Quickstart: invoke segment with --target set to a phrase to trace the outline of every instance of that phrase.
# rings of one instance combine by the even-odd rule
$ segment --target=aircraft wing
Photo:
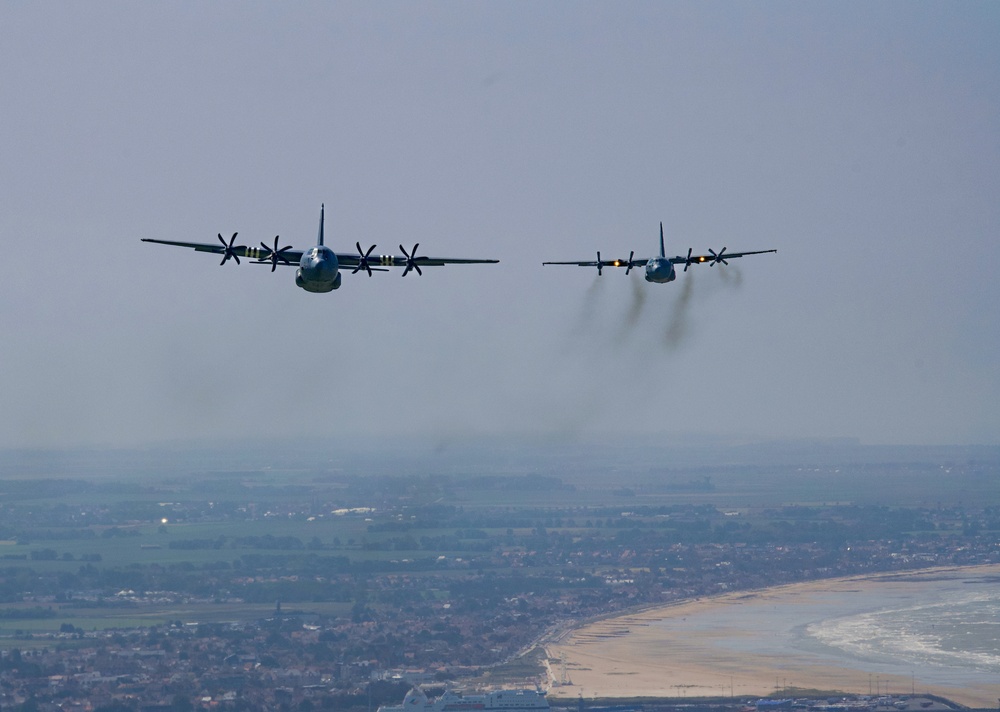
[[[422,256],[415,259],[416,263],[425,266],[441,266],[449,264],[483,264],[488,263],[492,264],[499,263],[499,259],[469,258],[452,258],[430,257]]]
[[[146,242],[176,246],[191,248],[197,251],[207,252],[223,256],[223,263],[230,258],[248,257],[252,259],[265,260],[269,257],[269,251],[258,247],[249,247],[241,245],[227,245],[220,236],[219,244],[161,240],[141,237],[141,241]],[[303,250],[295,250],[289,247],[279,248],[281,256],[285,259],[278,261],[278,264],[291,264],[297,266],[303,254]]]
[[[403,267],[403,277],[413,271],[421,276],[423,267],[440,266],[451,264],[497,263],[498,259],[431,257],[418,254],[419,242],[409,251],[399,244],[402,255],[372,255],[377,245],[371,245],[365,252],[357,241],[357,252],[336,253],[324,244],[324,218],[325,206],[321,206],[318,236],[315,246],[306,250],[297,250],[289,246],[279,247],[280,237],[275,235],[272,247],[261,241],[259,248],[236,244],[237,232],[227,239],[218,233],[218,243],[188,242],[142,238],[142,242],[148,242],[183,247],[222,256],[220,266],[231,259],[238,265],[241,257],[253,260],[252,264],[270,265],[273,273],[278,265],[297,266],[296,285],[310,292],[329,292],[341,286],[340,267],[354,274],[364,271],[371,277],[374,271],[386,272],[391,267]]]
[[[452,258],[418,256],[414,258],[414,264],[422,267],[429,266],[441,266],[451,264],[499,263],[499,259],[482,259]],[[382,267],[394,266],[399,267],[405,267],[408,262],[408,257],[397,255],[373,255],[368,259],[373,268],[377,266]],[[351,268],[359,265],[361,258],[357,253],[336,253],[337,259],[341,268]]]
[[[630,261],[625,259],[613,259],[611,260],[603,260],[597,261],[593,260],[587,261],[549,261],[541,263],[544,265],[568,265],[592,267],[629,267]],[[644,258],[642,259],[632,259],[631,264],[632,268],[645,266],[649,260]]]
[[[688,256],[677,256],[669,258],[672,264],[694,264],[707,262],[711,264],[718,262],[726,264],[726,260],[750,255],[770,253],[777,253],[776,249],[740,252],[727,252],[725,246],[717,253],[709,248],[709,255],[691,255],[690,250]]]
[[[194,242],[174,241],[144,238],[140,241],[190,248],[195,250],[224,256],[228,253],[231,258],[246,257],[256,260],[261,260],[263,264],[269,264],[270,248],[251,247],[227,244],[221,237],[218,244]],[[455,264],[499,263],[499,259],[463,258],[433,257],[418,255],[413,257],[411,268]],[[367,259],[373,269],[395,266],[404,268],[410,265],[410,257],[402,255],[373,255]],[[278,250],[283,259],[278,261],[278,265],[283,264],[298,265],[304,251],[281,246]],[[350,253],[335,253],[339,264],[342,268],[354,268],[361,264],[362,256],[357,252]]]
[[[404,267],[404,276],[413,270],[421,274],[421,267],[441,266],[452,264],[475,264],[498,263],[499,259],[431,257],[415,254],[419,245],[415,245],[412,251],[408,251],[400,244],[403,255],[375,255],[371,254],[376,246],[372,245],[366,253],[362,253],[360,244],[357,244],[358,251],[351,253],[336,253],[337,261],[342,269],[351,269],[351,274],[360,271],[388,271],[388,267]]]

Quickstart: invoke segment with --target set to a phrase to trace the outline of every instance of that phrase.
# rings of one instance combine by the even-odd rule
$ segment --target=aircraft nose
[[[332,279],[336,269],[334,265],[328,260],[320,258],[314,258],[312,266],[317,273],[321,274],[324,279]]]

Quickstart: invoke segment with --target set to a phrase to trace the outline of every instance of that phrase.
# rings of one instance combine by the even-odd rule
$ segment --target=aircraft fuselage
[[[675,280],[677,276],[675,268],[670,259],[662,257],[650,258],[645,267],[645,281],[655,283],[667,283]]]
[[[342,276],[339,272],[339,263],[335,252],[324,245],[317,245],[305,251],[302,255],[296,274],[296,285],[309,292],[322,293],[338,289],[341,285]]]

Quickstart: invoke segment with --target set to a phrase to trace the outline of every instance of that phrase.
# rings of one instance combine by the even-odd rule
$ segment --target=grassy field
[[[830,512],[838,503],[870,508],[888,521],[897,508],[919,508],[924,518],[952,507],[979,511],[1000,505],[997,463],[947,460],[914,463],[681,466],[648,453],[618,462],[606,454],[569,453],[566,458],[513,466],[477,464],[440,473],[418,468],[403,469],[404,474],[350,478],[320,466],[253,468],[241,460],[201,462],[195,453],[179,458],[170,472],[152,474],[131,462],[115,464],[120,483],[101,470],[99,457],[85,466],[14,466],[9,459],[0,470],[0,582],[30,581],[23,572],[68,581],[85,568],[123,572],[161,569],[210,574],[252,556],[347,558],[353,563],[468,558],[468,547],[424,546],[421,540],[488,542],[492,552],[503,548],[505,539],[520,542],[511,549],[546,546],[544,535],[531,539],[538,528],[569,542],[588,539],[596,548],[618,540],[623,530],[660,527],[664,537],[691,527],[746,527],[839,525],[843,514]],[[239,620],[268,614],[268,604],[204,603],[93,608],[34,595],[29,582],[12,592],[7,618],[0,618],[0,635],[52,632],[66,622],[87,630],[182,622]],[[408,577],[444,580],[465,575],[460,568],[426,571],[414,566]],[[52,617],[17,617],[17,607],[53,607]],[[559,564],[535,563],[520,573],[558,575]],[[340,615],[351,608],[347,602],[310,605]],[[934,532],[942,538],[962,536],[961,526]],[[447,510],[446,523],[435,524],[435,507]],[[707,514],[690,514],[699,505],[709,505]],[[511,526],[495,526],[504,517]]]

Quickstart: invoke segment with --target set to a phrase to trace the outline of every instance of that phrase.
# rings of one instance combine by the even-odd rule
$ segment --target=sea
[[[1000,581],[990,577],[964,577],[917,581],[912,586],[853,599],[851,607],[863,606],[864,610],[824,618],[796,627],[796,646],[817,653],[822,652],[866,664],[872,669],[889,674],[914,677],[923,681],[947,684],[1000,681]]]
[[[991,690],[1000,685],[1000,565],[923,570],[871,576],[860,579],[837,579],[804,588],[795,586],[764,590],[759,595],[733,599],[730,605],[711,609],[707,614],[665,619],[657,624],[745,657],[779,661],[794,658],[795,663],[819,669],[825,666],[855,670],[870,680],[871,694],[910,694],[930,687]],[[826,682],[806,677],[779,662],[775,667],[776,686],[822,686]]]

